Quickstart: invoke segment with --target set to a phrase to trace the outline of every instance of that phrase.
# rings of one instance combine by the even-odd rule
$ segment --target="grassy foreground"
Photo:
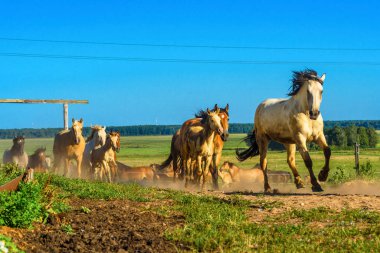
[[[238,195],[221,197],[197,194],[179,191],[145,187],[134,184],[112,184],[63,178],[58,176],[53,176],[50,184],[68,198],[75,197],[90,199],[125,199],[136,202],[153,203],[167,203],[159,205],[146,205],[146,211],[154,212],[160,215],[169,216],[179,214],[184,217],[184,225],[170,228],[165,233],[166,238],[176,243],[181,243],[188,246],[191,251],[208,251],[245,252],[249,251],[290,252],[300,251],[305,252],[313,251],[322,252],[338,251],[361,252],[372,252],[380,246],[380,213],[363,209],[345,209],[339,212],[327,208],[299,209],[292,209],[282,213],[269,215],[260,223],[249,221],[248,212],[253,208],[258,212],[285,205],[281,199],[277,201],[268,201],[263,198],[258,197],[251,200],[244,200]]]

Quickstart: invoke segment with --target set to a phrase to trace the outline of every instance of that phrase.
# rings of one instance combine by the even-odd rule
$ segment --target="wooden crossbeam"
[[[87,100],[75,100],[55,99],[0,99],[0,103],[12,103],[33,104],[63,104],[63,111],[64,125],[64,129],[68,129],[68,104],[87,104],[90,102]]]
[[[40,103],[44,104],[48,103],[55,104],[87,104],[90,102],[87,100],[74,100],[56,99],[0,99],[0,103],[28,103],[35,104]]]

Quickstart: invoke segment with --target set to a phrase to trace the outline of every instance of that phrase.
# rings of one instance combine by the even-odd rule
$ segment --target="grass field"
[[[65,200],[68,206],[63,205],[60,209],[66,219],[58,223],[35,224],[36,229],[24,229],[0,227],[0,241],[4,241],[7,247],[17,253],[17,247],[28,252],[30,249],[61,252],[116,251],[127,244],[132,248],[127,252],[146,251],[146,247],[157,252],[313,252],[376,252],[380,245],[380,198],[376,196],[379,188],[377,183],[365,182],[356,186],[349,181],[338,193],[317,194],[311,193],[309,187],[303,191],[265,195],[261,192],[209,192],[203,193],[142,186],[133,183],[121,184],[111,184],[53,176],[48,182],[58,198]],[[167,156],[169,151],[171,136],[143,136],[141,137],[123,137],[121,141],[121,150],[118,156],[120,161],[133,166],[162,162]],[[354,160],[353,151],[345,151],[333,150],[331,164],[332,172],[339,166],[353,173]],[[225,146],[222,161],[228,160],[237,163],[235,156],[235,147],[244,147],[244,143],[239,143],[243,135],[231,135]],[[288,170],[285,152],[271,151],[268,156],[270,169]],[[361,162],[370,161],[376,171],[380,172],[380,149],[361,149]],[[26,139],[26,150],[29,154],[43,145],[51,156],[53,139]],[[324,158],[321,151],[312,151],[311,155],[317,172],[322,166]],[[350,194],[349,189],[364,187],[371,187],[371,195]],[[238,165],[244,168],[249,168],[259,162],[256,157]],[[16,203],[26,201],[14,194],[15,204],[9,203],[9,210],[18,210]],[[11,146],[11,140],[0,140],[0,153]],[[305,167],[297,153],[299,169],[302,175],[307,175]],[[45,185],[48,175],[36,175],[41,185]],[[99,233],[101,236],[106,243],[99,243]],[[20,218],[24,217],[24,213],[19,211]],[[50,191],[46,191],[47,196],[52,196]]]
[[[118,159],[122,162],[132,166],[148,165],[152,163],[160,163],[166,159],[169,153],[170,148],[171,136],[131,136],[121,138],[121,149],[118,155]],[[228,161],[238,163],[241,168],[251,168],[259,162],[259,158],[255,157],[242,163],[238,162],[235,157],[235,151],[236,147],[245,147],[245,143],[239,143],[245,134],[231,134],[224,147],[222,161]],[[354,172],[354,154],[353,150],[332,150],[331,167],[333,169],[340,167],[349,172]],[[268,168],[274,170],[281,170],[290,171],[286,161],[286,152],[282,151],[270,151],[268,155]],[[376,149],[361,149],[360,154],[360,161],[363,165],[366,161],[370,161],[376,171],[380,173],[380,147]],[[53,139],[26,139],[25,149],[29,155],[37,148],[42,146],[47,148],[47,152],[50,156],[52,152]],[[323,166],[324,160],[323,151],[311,151],[311,155],[316,173]],[[301,175],[308,175],[307,170],[299,154],[297,152],[297,165]],[[0,153],[12,146],[12,140],[0,140]]]

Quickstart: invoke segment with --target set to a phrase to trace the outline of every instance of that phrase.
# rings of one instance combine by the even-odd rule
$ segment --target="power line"
[[[323,61],[325,62],[317,61],[276,61],[268,60],[270,61],[260,60],[228,60],[206,59],[187,59],[165,58],[150,58],[128,57],[99,56],[73,55],[48,54],[32,53],[22,53],[0,52],[0,56],[7,57],[14,57],[35,58],[58,59],[83,60],[115,61],[138,62],[149,62],[172,63],[181,63],[204,64],[234,64],[257,65],[276,65],[299,64],[306,64],[304,65],[313,64],[336,65],[350,65],[373,66],[379,66],[380,62],[366,62],[344,61]]]
[[[166,44],[144,43],[132,43],[110,42],[88,41],[66,40],[56,40],[38,39],[20,38],[0,37],[0,40],[7,41],[17,41],[32,42],[51,43],[74,44],[81,44],[102,45],[125,46],[151,47],[181,48],[193,48],[216,49],[231,49],[254,50],[282,50],[313,51],[380,51],[380,48],[345,48],[323,47],[279,47],[257,46],[248,46],[226,45],[212,45],[190,44]]]

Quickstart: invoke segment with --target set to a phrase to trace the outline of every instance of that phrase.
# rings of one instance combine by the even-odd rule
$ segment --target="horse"
[[[223,164],[219,169],[219,176],[225,184],[230,184],[234,182],[240,182],[249,183],[247,182],[264,183],[264,177],[263,172],[258,164],[251,169],[241,169],[233,163],[227,161],[223,163]],[[268,177],[272,182],[279,183],[288,183],[291,179],[291,174],[285,171],[281,171],[267,170]]]
[[[96,125],[91,127],[91,132],[89,136],[86,140],[85,150],[84,151],[82,163],[82,167],[91,170],[91,153],[94,148],[98,146],[102,146],[105,144],[106,138],[106,127]]]
[[[296,144],[309,172],[313,192],[319,192],[323,191],[314,174],[312,167],[312,161],[308,152],[307,143],[313,141],[324,150],[325,163],[318,176],[320,182],[326,181],[329,173],[329,163],[331,151],[327,144],[323,130],[323,120],[320,111],[320,107],[324,85],[325,74],[318,77],[317,72],[311,69],[307,69],[303,71],[293,71],[292,85],[288,94],[291,97],[287,99],[268,99],[264,101],[257,107],[254,119],[254,130],[244,139],[250,141],[250,147],[244,150],[236,149],[236,153],[238,161],[243,161],[250,157],[260,155],[260,165],[263,170],[264,176],[264,191],[268,192],[272,191],[268,182],[267,169],[267,152],[270,139],[283,144],[287,151],[287,162],[292,171],[294,178],[294,182],[297,188],[303,188],[304,184],[296,168],[295,161]]]
[[[228,130],[229,112],[229,105],[227,104],[225,108],[219,108],[220,110],[218,115],[221,119],[221,123],[224,130],[223,135],[215,135],[214,140],[214,150],[212,162],[211,172],[213,180],[213,185],[216,190],[218,187],[218,170],[217,168],[220,162],[223,146],[229,135]],[[181,142],[180,134],[181,128],[172,137],[171,147],[171,151],[169,157],[161,165],[162,168],[166,168],[172,161],[173,165],[174,175],[173,180],[178,173],[180,179],[184,178],[184,168],[180,154]],[[187,126],[194,125],[199,125],[203,117],[207,117],[207,112],[202,110],[195,114],[196,119],[191,119],[183,123]],[[212,111],[217,111],[218,107],[216,103]]]
[[[229,128],[229,104],[227,104],[225,108],[220,108],[220,111],[218,115],[220,117],[222,126],[224,131],[222,136],[220,135],[215,135],[214,138],[213,142],[214,146],[214,150],[212,158],[212,165],[210,170],[212,175],[214,189],[218,189],[218,168],[222,154],[222,151],[224,146],[224,142],[227,141],[229,134],[228,130]],[[198,118],[203,118],[205,113],[204,111],[200,111],[199,113],[195,115],[197,119]],[[214,112],[218,108],[217,104],[216,103],[213,110]]]
[[[117,145],[117,141],[119,137],[119,133],[112,131],[107,135],[105,144],[102,146],[95,147],[91,154],[91,158],[92,170],[94,173],[94,177],[96,181],[98,179],[103,180],[103,175],[105,175],[108,182],[112,182],[112,175],[111,168],[117,166],[115,159],[115,153],[118,149]]]
[[[151,166],[146,166],[130,167],[125,165],[123,166],[127,166],[125,168],[121,167],[121,169],[119,166],[119,173],[118,182],[126,182],[130,181],[137,182],[143,182],[148,181],[150,182],[154,180],[155,175],[155,171],[153,167]]]
[[[120,132],[118,131],[113,131],[113,133],[117,136],[116,143],[116,148],[114,154],[114,159],[115,163],[113,165],[112,163],[110,168],[111,172],[111,176],[113,180],[114,179],[118,177],[118,169],[117,158],[117,154],[120,150],[121,145],[120,144]]]
[[[28,163],[28,156],[26,152],[24,151],[25,139],[23,136],[18,136],[13,139],[13,144],[10,150],[8,150],[4,151],[3,156],[3,163],[13,163],[20,167],[26,168],[26,167]]]
[[[45,152],[46,152],[46,148],[39,148],[35,150],[35,152],[31,155],[29,157],[28,168],[34,169],[35,172],[47,172],[49,167],[47,159]]]
[[[76,160],[77,166],[77,173],[79,178],[81,178],[81,168],[84,150],[85,148],[85,141],[82,135],[83,119],[77,120],[76,121],[73,117],[72,122],[72,127],[68,130],[63,130],[56,135],[54,140],[53,149],[54,158],[55,166],[55,170],[56,170],[62,167],[62,163],[64,162],[64,175],[67,176],[70,163],[71,158],[72,159]]]
[[[181,141],[180,134],[180,129],[176,131],[176,132],[173,136],[171,142],[171,148],[169,156],[161,165],[159,169],[164,169],[168,167],[169,167],[171,163],[173,167],[173,180],[175,183],[176,179],[176,175],[178,175],[178,177],[181,181],[184,177],[184,173],[182,160],[180,156]]]
[[[229,162],[224,162],[222,166],[219,169],[219,176],[225,184],[238,183],[262,183],[264,180],[262,170],[256,167],[251,169],[241,169],[233,163]]]
[[[186,121],[182,126],[180,131],[181,143],[181,158],[184,164],[186,181],[185,182],[185,187],[187,187],[192,178],[193,173],[200,185],[200,178],[203,177],[201,187],[204,191],[206,180],[212,160],[212,158],[214,151],[214,138],[216,134],[222,135],[224,134],[224,130],[221,124],[221,119],[218,115],[221,109],[217,108],[215,112],[211,112],[208,108],[207,112],[199,123],[195,125],[188,125]]]

